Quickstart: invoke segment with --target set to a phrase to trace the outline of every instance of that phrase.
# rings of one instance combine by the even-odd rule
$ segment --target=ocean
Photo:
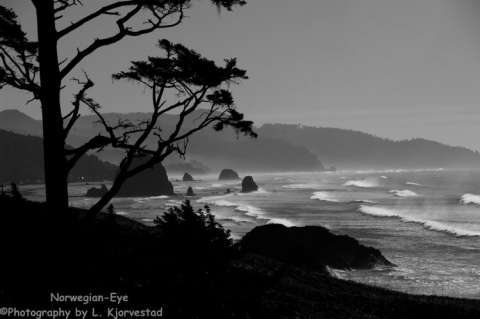
[[[287,226],[322,225],[337,234],[346,234],[358,239],[361,243],[380,249],[385,256],[398,266],[392,269],[388,268],[348,271],[333,270],[334,275],[346,279],[415,294],[431,294],[480,299],[480,171],[454,171],[438,169],[413,170],[354,171],[287,173],[251,173],[260,187],[259,191],[247,194],[240,193],[240,181],[218,181],[217,175],[194,176],[199,181],[183,183],[180,176],[170,176],[178,196],[167,196],[113,199],[116,214],[122,214],[146,224],[153,224],[153,220],[171,206],[180,204],[188,186],[192,186],[197,196],[190,199],[196,207],[209,205],[219,222],[232,231],[233,237],[237,239],[257,225],[269,223],[280,223]],[[98,184],[71,184],[70,189],[72,206],[89,207],[95,200],[82,197],[88,188]],[[26,186],[20,189],[33,199],[42,199],[43,190],[42,186]],[[225,194],[227,188],[233,191],[229,194]]]

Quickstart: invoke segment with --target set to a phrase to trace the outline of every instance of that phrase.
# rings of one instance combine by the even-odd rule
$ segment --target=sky
[[[129,61],[142,59],[149,55],[158,55],[162,52],[155,46],[157,40],[163,38],[182,43],[219,62],[228,57],[238,57],[239,66],[248,70],[249,79],[232,88],[239,110],[259,125],[263,123],[299,123],[307,125],[335,127],[358,130],[393,139],[421,137],[480,150],[480,0],[250,0],[247,5],[230,12],[219,12],[206,0],[194,1],[185,23],[172,30],[164,30],[141,38],[127,39],[116,45],[100,50],[83,62],[77,71],[85,70],[96,84],[89,94],[101,103],[105,112],[147,112],[150,108],[149,99],[143,90],[128,83],[112,82],[111,74],[127,68]],[[96,37],[111,33],[116,24],[107,16],[102,21],[80,30],[59,44],[61,56],[66,58],[72,56],[77,48],[82,48]],[[0,109],[16,108],[39,119],[39,106],[33,103],[25,106],[28,97],[12,90],[0,90]],[[29,0],[0,0],[0,4],[14,8],[30,36],[35,37],[35,19],[34,10]],[[83,0],[84,6],[71,11],[60,23],[67,23],[110,1]],[[63,99],[65,106],[72,99],[71,92],[65,90]]]

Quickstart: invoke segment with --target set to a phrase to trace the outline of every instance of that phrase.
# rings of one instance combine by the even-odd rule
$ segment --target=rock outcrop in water
[[[196,195],[193,190],[192,187],[188,187],[186,194],[186,196],[196,196]]]
[[[240,179],[240,178],[237,172],[236,172],[232,169],[223,169],[220,174],[219,176],[219,180],[236,180]]]
[[[183,176],[182,180],[185,182],[194,181],[194,180],[193,176],[186,172]]]
[[[103,185],[102,183],[101,187],[98,188],[94,187],[88,189],[86,194],[85,197],[92,197],[90,198],[100,197],[104,196],[107,192],[108,190],[104,183]]]
[[[123,184],[119,192],[116,196],[119,197],[138,197],[151,196],[174,195],[174,189],[168,178],[165,168],[160,163],[151,168],[149,168],[130,178]],[[131,167],[137,167],[142,161],[136,161]]]
[[[242,181],[242,193],[253,192],[258,190],[258,186],[253,179],[253,177],[251,176],[246,176]]]
[[[374,248],[361,245],[357,240],[351,237],[343,235],[335,235],[325,228],[320,226],[291,227],[289,228],[282,225],[274,224],[258,226],[244,236],[241,242],[241,247],[243,251],[250,252],[276,259],[292,265],[302,266],[322,272],[326,271],[326,266],[338,269],[370,269],[376,266],[395,266],[383,256],[380,251]]]

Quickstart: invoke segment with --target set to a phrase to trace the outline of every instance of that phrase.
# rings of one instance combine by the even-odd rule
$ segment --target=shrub
[[[232,256],[233,250],[233,243],[230,237],[230,231],[225,229],[216,220],[209,207],[206,206],[202,209],[195,210],[187,199],[180,207],[172,207],[160,217],[157,217],[154,221],[160,231],[162,254],[169,258],[171,266],[173,266],[176,272],[180,272],[184,275],[205,276],[221,271]]]

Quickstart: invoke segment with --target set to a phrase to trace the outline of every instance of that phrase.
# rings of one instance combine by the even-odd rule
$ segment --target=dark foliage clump
[[[188,199],[179,207],[172,207],[160,217],[155,220],[155,223],[160,230],[162,253],[171,257],[175,255],[176,271],[181,272],[186,276],[203,277],[207,277],[215,274],[222,270],[230,259],[233,253],[233,243],[230,237],[230,231],[223,228],[215,219],[208,206],[195,210]]]

